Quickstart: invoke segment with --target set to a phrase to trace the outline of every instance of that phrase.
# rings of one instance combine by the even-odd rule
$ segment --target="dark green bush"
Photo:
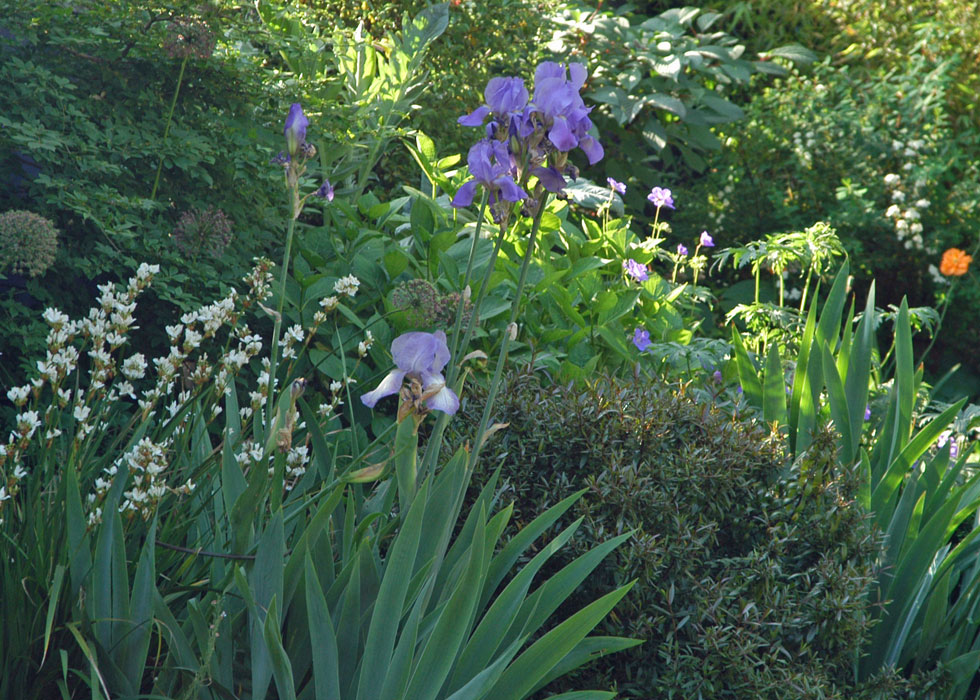
[[[527,523],[551,504],[582,488],[589,490],[571,517],[585,519],[559,567],[588,549],[589,544],[635,528],[636,535],[592,575],[573,604],[636,577],[640,580],[605,624],[602,634],[636,636],[647,640],[640,647],[605,658],[548,690],[614,686],[624,697],[787,698],[857,697],[852,668],[869,626],[864,602],[879,541],[865,513],[852,500],[858,485],[857,471],[841,472],[836,466],[833,433],[822,431],[807,456],[788,466],[779,446],[781,439],[758,425],[729,415],[667,387],[600,379],[592,387],[542,387],[533,376],[519,375],[501,392],[494,420],[510,425],[485,448],[474,484],[481,484],[501,465],[504,501],[514,500],[514,527]],[[463,408],[460,435],[478,418],[482,407],[479,396]],[[874,683],[891,688],[910,683],[889,676]],[[928,685],[916,678],[911,687]]]

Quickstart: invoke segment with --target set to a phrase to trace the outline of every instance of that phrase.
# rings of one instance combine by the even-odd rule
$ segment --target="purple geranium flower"
[[[649,332],[645,329],[641,327],[637,327],[634,332],[634,335],[632,341],[635,346],[642,352],[646,350],[652,343]]]
[[[702,231],[699,242],[701,246],[706,247],[714,247],[715,245],[713,238],[709,235],[707,231]]]
[[[675,208],[670,189],[658,187],[654,187],[647,197],[658,209],[664,206],[673,209]]]
[[[638,262],[634,259],[631,258],[623,262],[623,268],[631,278],[639,282],[647,281],[649,278],[646,266]]]
[[[334,189],[329,180],[328,179],[323,181],[323,184],[315,191],[314,196],[322,198],[332,202],[334,198]]]
[[[689,252],[688,248],[682,244],[678,244],[677,249],[677,253],[682,256],[686,256],[690,253]]]
[[[617,181],[611,177],[607,177],[607,182],[610,188],[614,191],[620,194],[625,194],[626,189],[626,185],[624,183]]]
[[[720,383],[723,379],[723,375],[721,371],[719,370],[715,370],[712,375],[713,379],[716,383]]]
[[[288,153],[292,158],[298,154],[305,143],[306,135],[306,130],[309,124],[309,121],[303,112],[301,105],[298,103],[292,103],[285,122],[284,133],[286,140]]]
[[[361,396],[362,402],[367,406],[373,408],[379,399],[398,393],[406,377],[417,379],[420,383],[424,394],[433,393],[425,401],[430,409],[443,411],[451,416],[459,409],[459,399],[453,391],[445,385],[445,379],[441,372],[450,359],[445,333],[441,330],[434,333],[420,332],[411,332],[400,335],[392,343],[391,350],[396,366],[382,381],[376,389]]]
[[[527,199],[527,195],[522,188],[517,185],[513,178],[513,168],[510,155],[505,145],[499,141],[482,140],[472,146],[468,154],[468,166],[473,179],[465,183],[457,192],[452,202],[453,207],[466,207],[472,203],[478,185],[482,185],[489,191],[491,203],[501,199],[511,202]]]

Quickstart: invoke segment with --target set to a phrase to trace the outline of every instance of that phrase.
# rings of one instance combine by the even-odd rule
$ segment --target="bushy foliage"
[[[488,446],[475,481],[484,481],[497,466],[502,466],[502,501],[514,501],[515,523],[528,523],[549,505],[582,488],[587,493],[571,516],[585,519],[566,554],[570,559],[588,549],[588,543],[635,529],[634,537],[590,577],[582,591],[636,578],[640,580],[602,630],[647,639],[642,646],[598,662],[560,687],[615,687],[624,697],[787,698],[853,697],[852,664],[869,628],[864,595],[871,582],[878,541],[866,513],[853,502],[859,481],[857,472],[837,467],[833,433],[824,429],[803,458],[787,466],[777,435],[663,386],[599,379],[592,387],[543,387],[532,375],[512,375],[493,420],[509,424]],[[465,409],[470,421],[478,415],[479,399]]]
[[[727,147],[707,177],[692,188],[696,201],[709,203],[706,209],[678,211],[677,222],[689,225],[706,224],[726,239],[745,240],[779,232],[801,230],[817,219],[831,221],[849,255],[856,275],[866,281],[877,279],[882,305],[895,304],[907,293],[912,305],[937,304],[949,285],[938,269],[943,250],[954,246],[971,250],[980,233],[976,223],[980,175],[973,155],[980,144],[975,133],[954,121],[943,99],[952,86],[953,61],[933,61],[920,52],[910,57],[902,68],[873,74],[823,61],[808,75],[796,74],[765,89],[746,107],[748,121],[726,129]],[[968,358],[977,340],[976,331],[955,308],[948,316],[945,342],[958,359]],[[956,292],[963,309],[971,308],[979,292],[975,283],[967,283]]]
[[[216,295],[247,270],[254,256],[267,252],[279,242],[270,233],[280,226],[279,173],[267,163],[275,143],[277,115],[267,108],[279,86],[262,82],[260,64],[228,47],[241,36],[250,19],[178,3],[170,7],[85,3],[73,7],[26,5],[2,1],[3,30],[0,39],[0,115],[0,210],[29,208],[53,222],[61,232],[62,257],[56,273],[19,283],[0,299],[0,319],[25,329],[23,336],[7,336],[0,344],[11,381],[21,381],[25,357],[40,349],[44,331],[32,309],[55,304],[72,314],[84,313],[79,288],[94,292],[94,283],[122,280],[144,261],[163,263],[170,272],[160,278],[147,307],[158,303],[155,313],[170,313],[174,304],[185,311]],[[185,211],[212,206],[225,211],[235,242],[219,258],[179,249],[171,235]],[[225,39],[212,54],[214,37],[221,35]],[[157,167],[162,164],[158,188],[154,184]]]

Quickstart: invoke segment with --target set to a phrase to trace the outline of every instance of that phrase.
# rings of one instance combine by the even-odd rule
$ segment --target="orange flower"
[[[940,271],[943,275],[950,276],[961,276],[966,274],[973,258],[962,250],[955,248],[950,248],[944,252],[940,266]]]

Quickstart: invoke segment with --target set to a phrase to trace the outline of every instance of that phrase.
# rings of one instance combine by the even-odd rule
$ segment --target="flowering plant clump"
[[[32,212],[21,210],[13,210],[0,214],[0,272],[9,265],[12,273],[37,277],[47,271],[55,261],[58,245],[58,231],[50,220]]]
[[[453,199],[453,206],[462,207],[472,204],[478,186],[487,192],[495,220],[505,223],[511,203],[527,200],[526,212],[537,212],[544,192],[561,193],[567,184],[564,177],[577,177],[577,169],[567,161],[569,152],[579,147],[592,165],[603,157],[602,145],[589,133],[593,126],[580,93],[587,76],[586,66],[576,63],[567,65],[544,61],[536,67],[533,99],[519,77],[497,77],[489,81],[484,92],[485,104],[458,120],[463,126],[484,127],[485,138],[470,148],[468,160],[472,180],[463,185]],[[525,191],[532,176],[536,183],[531,195]]]

